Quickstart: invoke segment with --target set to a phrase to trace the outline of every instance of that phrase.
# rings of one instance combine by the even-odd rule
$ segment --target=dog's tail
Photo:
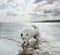
[[[34,25],[31,26],[35,29],[38,29],[38,27]]]

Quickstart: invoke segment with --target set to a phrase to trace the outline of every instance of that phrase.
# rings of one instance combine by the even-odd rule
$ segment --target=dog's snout
[[[23,36],[23,34],[20,35]]]

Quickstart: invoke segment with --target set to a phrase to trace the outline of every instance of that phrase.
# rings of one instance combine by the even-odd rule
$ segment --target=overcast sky
[[[0,0],[0,22],[29,22],[33,20],[46,20],[55,19],[53,20],[58,19],[60,20],[60,0]]]

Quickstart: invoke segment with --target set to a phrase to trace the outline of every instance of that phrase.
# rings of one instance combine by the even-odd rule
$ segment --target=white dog
[[[34,38],[35,39],[39,39],[40,34],[39,33],[38,28],[36,26],[32,25],[33,26],[28,26],[23,28],[21,31],[21,37],[22,39],[28,41],[26,40],[30,40]]]
[[[22,39],[25,43],[26,46],[28,43],[29,47],[28,47],[30,50],[29,49],[30,53],[32,48],[33,49],[36,49],[34,50],[38,49],[39,41],[39,36],[40,36],[38,28],[35,26],[34,25],[25,27],[21,30],[21,34],[20,34]]]
[[[50,35],[46,36],[46,34],[42,32],[43,36],[40,36],[39,30],[36,26],[32,25],[33,26],[29,26],[22,28],[21,32],[20,36],[21,35],[22,40],[26,42],[25,44],[27,44],[28,41],[29,47],[28,51],[31,52],[33,52],[33,55],[60,55],[60,52],[57,51],[60,50],[59,48],[58,50],[58,46],[60,49],[59,45],[60,47],[59,43],[55,42],[54,37],[53,39]],[[21,55],[20,52],[19,55]],[[39,38],[40,38],[40,39],[39,40]],[[53,42],[53,40],[54,40],[54,41]],[[57,46],[57,44],[58,44],[58,45]],[[40,48],[37,48],[38,47]],[[32,48],[33,48],[33,49],[32,50]],[[23,53],[23,52],[22,51],[22,53]],[[27,53],[27,55],[28,55],[28,54]]]

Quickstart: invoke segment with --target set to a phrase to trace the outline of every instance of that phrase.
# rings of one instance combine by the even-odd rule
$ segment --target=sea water
[[[21,42],[20,34],[20,30],[24,27],[24,25],[15,23],[8,23],[0,22],[0,55],[17,55],[18,51],[19,51],[19,47],[21,51],[21,48],[19,46]],[[51,23],[47,24],[43,23],[44,24],[39,23],[41,24],[37,24],[40,30],[39,30],[41,34],[41,37],[42,35],[45,39],[46,35],[48,37],[53,37],[53,41],[55,38],[55,42],[59,42],[57,43],[60,44],[60,24],[58,23]],[[52,40],[48,39],[49,40],[51,41]],[[59,49],[59,47],[56,48]],[[54,43],[53,42],[53,44],[54,44]]]

